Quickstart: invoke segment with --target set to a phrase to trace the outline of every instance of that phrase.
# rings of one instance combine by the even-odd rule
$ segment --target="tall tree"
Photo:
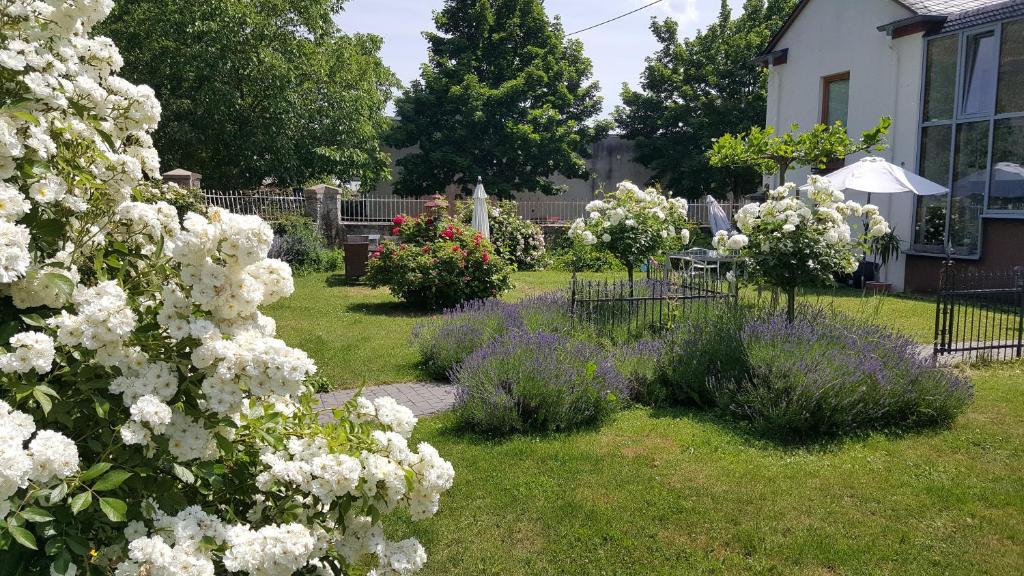
[[[388,176],[389,160],[379,145],[390,124],[384,112],[399,82],[378,56],[383,41],[376,35],[344,35],[331,19],[347,0],[120,0],[101,30],[117,42],[126,63],[122,74],[131,81],[152,85],[163,107],[162,121],[153,138],[165,166],[187,168],[203,173],[204,183],[214,187],[254,187],[271,178],[279,185],[298,185],[313,179],[332,177],[376,182]]]
[[[678,24],[671,19],[652,21],[651,31],[662,47],[647,59],[639,91],[624,84],[622,94],[623,104],[615,110],[615,119],[626,137],[636,141],[636,160],[654,171],[654,178],[676,194],[697,197],[709,194],[720,197],[731,194],[747,194],[756,190],[760,182],[759,173],[749,168],[714,169],[710,166],[705,153],[720,135],[748,130],[751,125],[763,125],[766,113],[766,71],[755,62],[756,57],[783,23],[795,4],[795,0],[746,0],[741,17],[734,19],[727,0],[722,0],[718,20],[691,39],[679,40]]]
[[[550,178],[557,173],[572,178],[588,178],[586,163],[589,145],[608,132],[606,123],[592,122],[602,109],[598,83],[590,82],[592,67],[579,40],[567,40],[560,20],[547,17],[541,0],[446,0],[443,8],[433,14],[437,31],[424,33],[429,45],[429,61],[422,67],[421,78],[413,82],[397,101],[398,120],[388,142],[397,147],[419,146],[416,152],[398,160],[399,174],[395,189],[398,194],[417,195],[437,192],[454,183],[467,191],[479,175],[485,179],[489,192],[508,198],[521,191],[539,191],[550,195],[559,191]]]

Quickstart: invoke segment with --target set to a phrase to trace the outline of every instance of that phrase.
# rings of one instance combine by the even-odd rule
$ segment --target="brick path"
[[[411,409],[416,416],[424,416],[449,410],[455,403],[455,387],[449,384],[433,383],[407,383],[369,387],[363,389],[363,396],[371,400],[383,396],[391,396],[399,403]],[[330,410],[341,406],[355,395],[356,390],[338,390],[319,394],[321,404],[320,409],[325,411],[321,414],[322,421],[331,419]]]

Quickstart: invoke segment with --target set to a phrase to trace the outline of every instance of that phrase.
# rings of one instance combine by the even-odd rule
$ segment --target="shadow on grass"
[[[340,273],[338,274],[332,274],[327,277],[325,281],[326,286],[334,288],[335,287],[367,287],[358,279],[351,279]]]
[[[896,440],[907,437],[926,437],[938,435],[951,429],[952,423],[903,429],[893,427],[861,430],[842,434],[806,436],[769,434],[759,430],[754,424],[732,416],[719,409],[708,409],[693,406],[689,407],[658,407],[650,409],[651,418],[686,419],[712,426],[728,433],[735,439],[746,446],[766,450],[780,450],[786,452],[820,454],[836,452],[851,446],[861,445],[872,438],[880,437],[889,440]]]
[[[404,302],[396,301],[387,301],[385,302],[358,302],[347,305],[343,308],[349,312],[375,316],[394,317],[421,318],[426,318],[432,315],[433,313],[421,310],[411,307]]]

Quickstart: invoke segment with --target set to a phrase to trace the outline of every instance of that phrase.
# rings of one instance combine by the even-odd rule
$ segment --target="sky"
[[[600,82],[604,98],[604,115],[608,116],[620,100],[619,95],[623,81],[636,88],[647,57],[659,48],[649,30],[650,19],[671,16],[679,22],[681,37],[690,37],[716,19],[721,0],[664,0],[659,4],[578,36],[584,43],[586,52],[593,62],[595,80]],[[442,7],[444,0],[348,0],[344,12],[334,18],[345,32],[375,33],[385,40],[382,59],[406,84],[418,77],[420,65],[426,60],[427,45],[421,33],[433,29],[432,11]],[[565,28],[569,32],[588,27],[650,3],[653,0],[545,0],[545,6],[549,16],[560,15]],[[738,16],[744,0],[729,0],[734,17]]]

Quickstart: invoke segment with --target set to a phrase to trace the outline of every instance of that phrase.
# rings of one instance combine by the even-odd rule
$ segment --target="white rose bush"
[[[569,234],[573,239],[587,245],[595,245],[611,253],[627,268],[629,279],[633,280],[634,270],[665,250],[673,239],[687,245],[690,239],[690,232],[687,226],[688,203],[685,199],[668,197],[654,189],[642,190],[631,182],[626,181],[619,184],[618,189],[586,205],[586,215],[576,220],[570,227]]]
[[[338,423],[321,425],[304,380],[317,369],[308,356],[274,337],[275,325],[258,310],[293,291],[290,267],[266,257],[274,234],[263,220],[216,209],[180,217],[170,204],[140,202],[155,192],[143,179],[159,175],[159,160],[150,137],[161,111],[152,91],[115,76],[122,61],[110,39],[90,36],[90,29],[110,11],[111,0],[0,0],[0,301],[0,567],[3,574],[154,576],[349,574],[357,567],[379,575],[415,573],[426,561],[425,550],[413,539],[393,541],[384,536],[382,518],[404,508],[414,520],[432,516],[453,480],[453,468],[429,444],[409,445],[416,418],[392,399],[356,399],[334,413]]]
[[[833,284],[835,275],[855,272],[872,239],[888,234],[890,227],[876,206],[849,201],[824,177],[810,176],[807,187],[809,198],[803,199],[796,196],[796,184],[790,183],[769,192],[765,203],[744,205],[737,213],[735,219],[739,232],[720,232],[712,239],[716,250],[741,255],[754,277],[785,292],[787,299],[787,316],[792,323],[795,315],[796,288],[804,286],[827,286]],[[865,234],[854,234],[849,221],[863,218]]]

